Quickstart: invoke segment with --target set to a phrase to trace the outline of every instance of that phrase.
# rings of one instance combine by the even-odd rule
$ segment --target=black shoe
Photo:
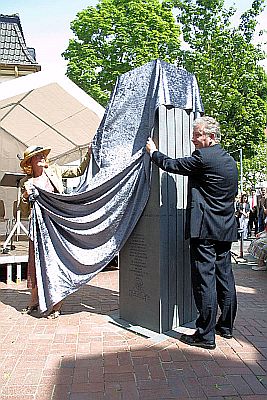
[[[179,340],[182,342],[191,346],[201,347],[207,349],[211,350],[216,348],[216,346],[215,342],[206,340],[201,338],[194,334],[192,335],[190,335],[182,334]]]
[[[217,332],[215,333],[221,336],[226,339],[230,339],[234,337],[233,336],[231,332],[225,332],[220,328],[216,326],[215,331]]]

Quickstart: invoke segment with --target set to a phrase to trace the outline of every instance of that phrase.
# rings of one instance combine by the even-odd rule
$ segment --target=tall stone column
[[[192,296],[189,251],[189,241],[184,239],[185,221],[185,212],[187,200],[187,177],[171,174],[161,170],[152,164],[152,177],[150,198],[142,215],[134,230],[120,253],[119,259],[120,269],[120,317],[130,323],[161,333],[175,328],[195,319],[196,313]],[[191,142],[192,123],[194,118],[194,113],[179,109],[160,106],[156,118],[154,137],[160,151],[174,158],[188,156],[192,153]]]

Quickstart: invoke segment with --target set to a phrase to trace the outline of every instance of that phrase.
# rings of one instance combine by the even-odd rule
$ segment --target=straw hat
[[[47,157],[51,150],[52,149],[48,147],[44,147],[33,145],[29,147],[24,151],[24,158],[21,160],[20,165],[22,169],[26,166],[28,160],[37,154],[42,153],[44,154],[45,158]]]

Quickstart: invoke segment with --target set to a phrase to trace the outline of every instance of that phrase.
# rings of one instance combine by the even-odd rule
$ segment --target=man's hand
[[[155,144],[151,138],[149,137],[147,141],[146,148],[147,152],[151,154],[150,155],[155,151],[159,151],[158,150]]]

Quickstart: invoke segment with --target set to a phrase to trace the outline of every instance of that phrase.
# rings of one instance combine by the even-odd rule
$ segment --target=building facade
[[[19,16],[18,14],[10,15],[6,15],[0,14],[0,83],[12,79],[30,74],[41,70],[41,66],[37,62],[34,48],[27,47],[24,36]]]

